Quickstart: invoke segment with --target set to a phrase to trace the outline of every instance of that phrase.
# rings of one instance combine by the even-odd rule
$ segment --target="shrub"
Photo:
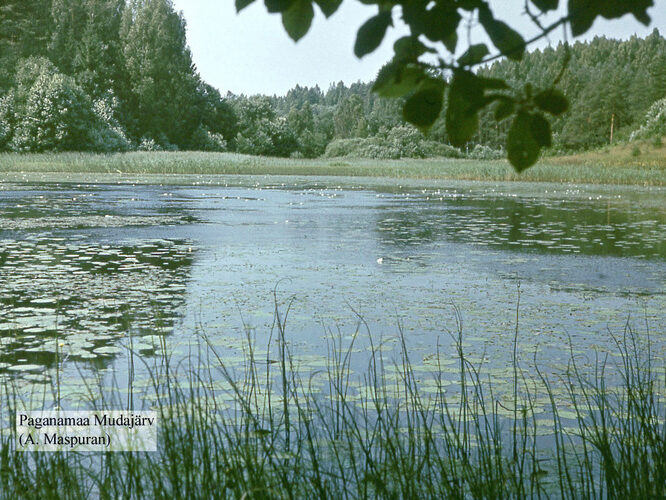
[[[247,128],[237,135],[236,140],[236,150],[241,153],[247,154],[267,156],[289,157],[291,153],[297,150],[299,145],[294,133],[290,130],[285,118],[263,118],[256,122],[256,126],[251,128]]]
[[[504,158],[505,153],[501,150],[496,150],[488,146],[480,144],[476,144],[465,156],[471,159],[486,160],[493,160],[500,159]]]
[[[37,78],[27,94],[26,101],[17,114],[17,125],[12,142],[12,148],[19,151],[70,150],[82,150],[91,149],[90,124],[96,120],[90,100],[72,78],[58,73],[42,73]]]
[[[41,75],[53,75],[59,72],[56,67],[49,59],[42,57],[30,57],[22,60],[18,64],[16,70],[16,80],[19,92],[20,93],[27,93]],[[19,97],[19,101],[25,98],[23,97]]]
[[[448,145],[429,140],[414,128],[407,126],[400,126],[390,129],[382,129],[377,136],[366,138],[341,139],[333,141],[328,145],[324,153],[324,157],[342,157],[346,156],[379,159],[421,158],[442,157],[461,157],[460,151]]]
[[[21,62],[17,70],[17,89],[0,101],[0,148],[8,146],[15,151],[53,151],[72,150],[108,152],[127,150],[132,146],[115,115],[119,102],[113,95],[109,95],[93,103],[89,97],[71,77],[59,73],[53,64],[46,58],[30,58]]]
[[[630,135],[630,141],[641,140],[645,140],[657,137],[660,138],[666,134],[666,98],[663,98],[652,105],[647,112],[642,125]]]
[[[97,121],[91,132],[92,142],[92,147],[95,151],[102,152],[113,152],[126,151],[132,149],[132,143],[128,137],[126,132],[117,117],[119,106],[119,100],[112,93],[108,93],[107,95],[100,99],[94,101],[93,108]]]
[[[5,150],[12,137],[15,124],[14,99],[14,92],[10,91],[9,93],[1,97],[0,98],[0,151]]]
[[[144,136],[141,139],[137,148],[140,151],[162,151],[163,149],[153,138]]]
[[[194,150],[203,151],[222,152],[227,151],[227,141],[223,138],[222,134],[210,132],[204,125],[200,125],[194,132],[190,141],[190,148]]]
[[[262,155],[267,154],[272,148],[272,144],[271,139],[263,129],[255,129],[257,130],[239,133],[236,138],[236,150],[241,153],[256,155]]]
[[[317,132],[313,132],[306,129],[301,134],[298,139],[298,153],[307,158],[315,158],[321,156],[324,152],[326,148],[327,140],[324,134]]]

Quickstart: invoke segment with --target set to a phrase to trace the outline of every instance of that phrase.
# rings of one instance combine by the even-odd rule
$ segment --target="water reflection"
[[[0,185],[0,271],[0,371],[38,382],[47,380],[46,369],[58,360],[84,361],[94,368],[121,364],[129,330],[134,337],[134,348],[144,355],[154,352],[156,335],[173,331],[169,345],[189,342],[193,328],[201,326],[223,345],[237,345],[234,335],[244,338],[244,319],[260,334],[269,332],[273,321],[272,291],[278,282],[299,299],[290,318],[290,335],[314,356],[326,349],[320,337],[320,324],[330,327],[350,321],[350,303],[382,334],[395,331],[395,310],[405,319],[411,350],[425,357],[433,353],[433,343],[450,319],[450,302],[459,305],[474,336],[473,350],[502,349],[502,333],[512,330],[516,279],[523,283],[524,328],[558,347],[568,331],[583,345],[606,342],[607,322],[642,307],[619,295],[623,292],[657,297],[645,310],[661,321],[666,233],[664,210],[645,203],[646,192],[639,192],[640,204],[610,196],[602,203],[575,196],[541,196],[537,187],[522,195],[492,194],[486,186],[472,189],[353,189],[304,186],[168,186]],[[534,347],[534,338],[525,336],[524,344]]]
[[[158,187],[136,190],[108,186],[51,184],[46,187],[35,184],[5,185],[0,200],[0,281],[0,373],[10,373],[34,382],[48,382],[51,371],[43,369],[58,362],[75,361],[91,363],[97,368],[105,367],[118,355],[124,352],[120,340],[132,334],[135,350],[150,354],[159,344],[157,336],[169,331],[180,317],[185,299],[186,284],[193,259],[192,242],[184,238],[125,237],[126,228],[173,227],[190,223],[193,218],[185,211],[159,198]],[[92,231],[104,231],[104,238]]]
[[[634,257],[652,259],[666,257],[666,213],[662,211],[641,210],[610,201],[598,205],[590,202],[479,196],[461,196],[457,193],[434,192],[426,196],[412,197],[410,204],[390,203],[384,206],[377,224],[377,237],[385,244],[401,248],[447,240],[453,242],[490,246],[498,249],[556,254],[575,253],[594,256]]]
[[[192,263],[191,243],[186,241],[146,241],[136,245],[113,245],[90,242],[85,238],[71,238],[39,236],[20,240],[4,240],[0,242],[1,265],[0,279],[4,286],[0,295],[0,370],[19,372],[39,372],[42,366],[53,365],[57,351],[62,359],[83,360],[107,358],[123,351],[115,343],[130,333],[137,338],[135,344],[138,350],[153,351],[153,343],[140,341],[142,336],[160,333],[160,326],[167,331],[172,327],[184,300],[188,270]]]

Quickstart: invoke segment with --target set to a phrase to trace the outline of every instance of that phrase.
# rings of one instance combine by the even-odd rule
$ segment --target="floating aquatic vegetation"
[[[61,351],[75,359],[83,360],[118,354],[124,351],[112,345],[103,345],[104,341],[114,343],[131,327],[139,338],[148,326],[151,342],[136,343],[144,352],[151,351],[157,316],[162,329],[166,332],[173,323],[183,302],[184,285],[177,281],[186,279],[186,269],[192,262],[191,241],[145,240],[139,245],[129,244],[111,245],[74,239],[66,244],[59,238],[40,237],[38,241],[14,240],[0,240],[0,252],[5,255],[4,265],[0,267],[0,277],[5,284],[5,290],[0,300],[0,309],[3,319],[0,323],[0,345],[11,345],[14,353],[56,353],[55,337],[63,342]],[[0,360],[10,365],[15,363],[16,354],[0,351]],[[160,303],[159,315],[153,306],[154,291],[158,291]],[[51,259],[46,269],[38,263]],[[46,272],[49,279],[42,279]],[[135,264],[130,269],[127,263]]]

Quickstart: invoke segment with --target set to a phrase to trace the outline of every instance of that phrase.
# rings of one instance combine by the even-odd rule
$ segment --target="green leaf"
[[[559,115],[567,111],[569,103],[567,99],[561,91],[551,88],[538,93],[534,98],[535,104],[541,109],[554,115]]]
[[[482,1],[480,0],[458,0],[458,6],[463,9],[468,11],[472,11],[482,6]]]
[[[505,82],[507,81],[497,78],[490,78],[478,76],[477,75],[476,80],[478,85],[485,89],[489,89],[504,90],[509,89],[509,85]]]
[[[449,92],[446,114],[446,125],[447,133],[452,144],[457,147],[461,147],[472,138],[478,129],[479,123],[478,112],[486,103],[484,95],[484,89],[477,76],[468,71],[459,70],[454,73]]]
[[[269,13],[279,13],[283,12],[287,10],[294,4],[296,0],[264,0],[265,5]]]
[[[550,10],[555,10],[558,6],[559,0],[530,0],[537,8],[543,12],[546,12]]]
[[[453,31],[450,35],[442,40],[442,42],[445,46],[449,52],[454,53],[456,50],[458,40],[458,36],[456,31]]]
[[[389,26],[392,22],[391,11],[384,11],[369,19],[359,28],[354,48],[355,55],[360,58],[367,54],[376,50],[381,43]]]
[[[517,172],[521,172],[534,164],[538,159],[541,148],[541,146],[532,134],[532,115],[521,110],[515,117],[513,121],[507,137],[507,154],[510,162]]]
[[[653,6],[653,0],[634,0],[630,1],[622,0],[608,0],[601,2],[597,0],[599,12],[605,19],[613,19],[621,17],[628,13],[632,13],[635,18],[647,26],[651,21],[650,17],[647,13],[647,9]]]
[[[343,0],[315,0],[315,1],[324,15],[328,18],[337,11]]]
[[[444,98],[443,94],[445,85],[443,81],[434,79],[430,79],[426,85],[422,84],[422,88],[407,99],[403,107],[403,116],[405,120],[419,128],[423,133],[427,133],[439,116],[443,106]]]
[[[421,25],[423,34],[432,41],[452,42],[451,37],[456,35],[457,28],[462,18],[454,5],[450,5],[443,2],[438,2],[432,9],[425,11]],[[447,49],[451,49],[447,43]]]
[[[377,94],[384,97],[402,97],[415,89],[419,83],[425,79],[426,75],[424,69],[417,65],[411,64],[406,66],[394,62],[383,67],[380,71],[372,89]]]
[[[303,37],[308,31],[311,25],[314,15],[314,11],[311,2],[308,0],[296,0],[289,9],[282,13],[282,23],[289,36],[295,41],[297,41]]]
[[[414,36],[406,36],[398,39],[394,44],[395,60],[409,62],[415,62],[420,56],[426,52],[436,52],[435,50],[427,47]]]
[[[495,109],[494,115],[497,122],[501,121],[513,114],[515,107],[515,103],[512,99],[506,98],[499,101]]]
[[[540,147],[550,147],[552,144],[551,126],[547,119],[541,114],[531,114],[531,132],[534,139]]]
[[[454,76],[452,84],[469,102],[471,107],[478,111],[495,98],[490,99],[485,96],[485,90],[490,89],[507,89],[508,85],[503,80],[492,78],[481,77],[467,70],[458,69],[454,72]]]
[[[450,52],[454,52],[457,44],[457,28],[462,18],[458,12],[456,3],[451,0],[447,1],[443,0],[436,2],[432,2],[412,0],[410,1],[400,2],[402,7],[402,18],[409,27],[412,34],[416,36],[424,35],[432,41],[441,41]],[[432,8],[428,10],[426,8],[429,4],[433,4]]]
[[[571,31],[574,36],[578,36],[588,31],[589,30],[598,14],[598,9],[595,9],[594,0],[568,0],[568,13],[570,20]]]
[[[568,5],[568,11],[572,32],[574,36],[578,36],[589,30],[597,16],[602,16],[607,19],[613,19],[621,17],[628,13],[633,14],[636,19],[646,25],[650,23],[651,19],[646,10],[654,5],[653,0],[569,0]]]
[[[521,35],[511,28],[505,23],[494,18],[489,8],[486,6],[483,8],[479,9],[479,19],[485,30],[493,43],[501,52],[505,56],[513,60],[521,60],[526,47],[525,42]]]
[[[237,12],[239,12],[248,6],[256,0],[235,0],[235,5]]]
[[[472,66],[477,64],[481,62],[489,53],[488,47],[484,44],[477,44],[469,47],[469,48],[458,60],[458,64],[462,66]]]

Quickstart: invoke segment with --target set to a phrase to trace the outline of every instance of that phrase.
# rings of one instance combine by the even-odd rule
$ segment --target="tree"
[[[334,115],[335,138],[346,138],[358,136],[357,132],[362,128],[360,121],[364,120],[363,101],[360,96],[352,94],[343,99],[338,105]]]
[[[49,45],[49,57],[63,73],[73,76],[92,98],[99,98],[110,91],[116,93],[120,91],[123,69],[120,35],[120,25],[125,4],[125,0],[53,0],[52,9],[53,28]]]
[[[394,44],[394,57],[378,76],[373,87],[374,92],[387,97],[404,97],[403,118],[427,133],[439,117],[446,101],[445,120],[448,138],[454,146],[463,146],[478,133],[480,112],[492,105],[496,105],[495,116],[497,121],[512,120],[506,136],[506,149],[509,160],[517,171],[521,171],[536,163],[542,148],[551,145],[551,123],[545,115],[559,116],[568,109],[568,100],[556,87],[563,74],[563,70],[544,87],[535,87],[529,83],[516,87],[510,86],[506,79],[485,78],[473,72],[473,68],[502,57],[520,61],[529,44],[568,23],[575,37],[588,31],[598,16],[613,20],[630,12],[646,26],[651,21],[646,10],[653,5],[653,0],[568,0],[567,14],[546,27],[541,24],[538,13],[556,10],[560,0],[526,0],[525,9],[542,33],[533,40],[525,40],[522,35],[502,21],[497,20],[487,0],[361,0],[367,4],[376,4],[379,11],[358,29],[354,52],[359,58],[376,50],[393,22],[393,11],[399,11],[411,34],[400,39]],[[283,26],[291,38],[297,41],[308,32],[314,16],[314,3],[328,17],[338,9],[343,0],[266,0],[267,11],[281,14]],[[458,59],[453,57],[458,44],[458,28],[463,19],[462,14],[475,15],[497,51],[493,55],[486,44],[471,45]],[[238,12],[255,0],[235,0]]]
[[[200,117],[202,127],[214,134],[220,134],[227,140],[231,140],[235,137],[237,130],[237,118],[231,105],[227,100],[222,98],[218,90],[200,80],[197,91],[198,99],[196,112]]]
[[[60,73],[48,59],[32,57],[20,62],[17,74],[17,90],[13,98],[13,127],[10,147],[17,151],[97,150],[104,148],[97,140],[106,141],[113,133],[95,113],[92,102],[88,96],[72,77]]]
[[[197,91],[200,80],[194,69],[190,52],[186,43],[185,21],[174,9],[170,0],[132,0],[124,10],[121,29],[126,76],[130,91],[124,96],[133,112],[133,132],[137,137],[146,136],[151,137],[166,146],[172,144],[185,147],[200,124],[200,117],[190,111],[196,107],[198,98]]]
[[[51,0],[3,0],[0,4],[0,92],[9,88],[13,85],[16,65],[20,59],[32,56],[41,56],[46,54],[48,35],[51,27],[50,8]]]
[[[257,155],[278,156],[284,157],[289,156],[299,148],[297,137],[288,125],[288,118],[283,116],[277,116],[271,99],[265,96],[255,96],[249,97],[241,96],[235,98],[232,103],[235,113],[238,118],[238,134],[235,140],[236,149],[241,153]]]

